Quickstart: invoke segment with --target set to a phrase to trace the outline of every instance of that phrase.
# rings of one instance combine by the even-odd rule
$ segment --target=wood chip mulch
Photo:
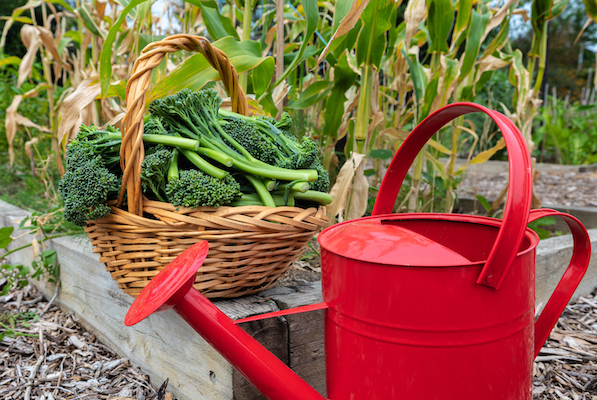
[[[84,330],[73,313],[66,313],[46,299],[31,285],[20,290],[16,290],[0,298],[0,399],[7,400],[19,399],[30,400],[79,399],[92,400],[96,399],[125,400],[173,400],[172,394],[166,392],[167,380],[159,390],[150,383],[149,377],[97,340],[94,335]]]
[[[533,394],[535,399],[580,400],[597,400],[597,297],[595,292],[590,296],[580,297],[576,303],[568,305],[535,361]]]
[[[28,286],[0,298],[0,400],[104,399],[113,400],[173,400],[172,393],[166,393],[167,380],[159,390],[151,384],[148,376],[98,341],[96,337],[82,328],[74,314],[64,312],[43,297],[35,288]],[[582,298],[567,307],[535,362],[533,393],[533,400],[597,400],[597,292]]]

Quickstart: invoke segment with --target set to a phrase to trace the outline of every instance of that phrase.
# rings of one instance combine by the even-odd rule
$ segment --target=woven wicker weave
[[[189,246],[202,239],[208,240],[210,247],[208,256],[197,275],[195,287],[208,297],[235,297],[258,292],[272,286],[301,254],[311,237],[328,224],[325,207],[313,208],[248,206],[240,207],[202,207],[190,209],[150,200],[142,196],[140,178],[141,163],[144,156],[142,138],[146,94],[149,88],[152,69],[159,65],[166,54],[182,50],[201,52],[219,73],[230,96],[233,110],[246,115],[248,110],[245,94],[238,85],[238,75],[224,53],[211,45],[205,38],[188,35],[175,35],[145,47],[133,68],[133,73],[127,85],[127,110],[123,123],[124,130],[121,152],[121,164],[123,171],[122,185],[118,202],[107,217],[89,222],[86,231],[106,268],[124,292],[136,297],[158,272]],[[126,192],[128,212],[119,208]]]

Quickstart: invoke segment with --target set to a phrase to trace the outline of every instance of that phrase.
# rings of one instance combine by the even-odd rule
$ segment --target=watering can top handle
[[[430,115],[415,127],[396,153],[385,175],[371,215],[387,214],[391,213],[401,185],[414,159],[430,138],[446,124],[458,117],[472,112],[484,112],[496,123],[505,140],[509,159],[509,177],[508,192],[502,225],[499,230],[496,241],[480,274],[476,283],[499,289],[511,264],[516,256],[525,232],[531,201],[532,179],[530,156],[523,137],[515,124],[502,114],[475,103],[453,103],[442,108]]]

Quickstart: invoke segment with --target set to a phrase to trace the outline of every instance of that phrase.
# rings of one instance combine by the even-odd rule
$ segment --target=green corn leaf
[[[304,53],[317,27],[318,21],[318,5],[317,0],[302,0],[302,4],[305,14],[306,24],[303,37],[298,51],[291,63],[285,70],[281,77],[270,87],[274,88],[287,78],[290,73],[294,70],[301,60]]]
[[[418,104],[422,100],[424,95],[427,82],[427,77],[423,69],[422,65],[416,57],[415,55],[407,55],[404,49],[401,49],[402,54],[406,59],[410,69],[411,78],[413,82],[414,90],[416,99]]]
[[[350,67],[348,63],[348,50],[345,50],[340,56],[334,68],[334,85],[327,100],[325,107],[325,113],[323,129],[323,136],[338,138],[338,131],[343,121],[345,111],[344,104],[348,100],[345,94],[356,81],[358,75]]]
[[[502,22],[500,26],[500,31],[498,34],[491,42],[484,51],[481,57],[482,58],[492,55],[497,51],[501,50],[508,40],[509,31],[509,24],[510,20],[506,18]]]
[[[448,37],[452,28],[454,13],[451,0],[432,0],[428,2],[428,12],[427,25],[429,34],[431,41],[429,47],[429,52],[447,53],[449,50],[447,43]]]
[[[472,69],[479,53],[482,38],[491,17],[491,13],[480,14],[473,10],[470,28],[466,43],[464,56],[462,66],[460,73],[459,81],[462,81]]]
[[[251,77],[253,86],[253,90],[256,96],[259,97],[267,90],[272,80],[274,74],[275,68],[275,62],[272,56],[266,57],[263,61],[254,68]]]
[[[434,75],[431,80],[426,86],[425,90],[424,101],[423,107],[421,109],[421,113],[419,117],[419,121],[427,117],[430,112],[432,104],[438,95],[438,89],[439,79],[441,74],[441,70],[438,70]]]
[[[6,65],[20,65],[21,61],[21,60],[19,57],[13,56],[11,56],[1,59],[0,59],[0,67],[2,67]]]
[[[218,4],[213,0],[206,1],[198,0],[184,0],[189,3],[195,5],[201,9],[202,17],[209,34],[213,40],[217,40],[227,36],[232,36],[239,41],[240,39],[230,19],[219,12]]]
[[[112,70],[111,57],[112,59],[112,49],[117,33],[127,16],[133,9],[147,0],[131,0],[129,4],[126,6],[110,29],[104,43],[100,57],[100,82],[102,97],[105,97],[109,88]]]
[[[597,0],[582,0],[585,5],[586,12],[588,16],[596,22],[597,22]]]
[[[456,3],[457,9],[457,15],[456,22],[452,36],[453,38],[460,39],[461,35],[466,31],[471,17],[472,11],[472,0],[461,0]]]
[[[371,0],[363,12],[361,16],[363,24],[357,40],[356,53],[357,66],[359,67],[364,64],[371,64],[378,68],[382,58],[387,41],[385,32],[393,27],[388,18],[391,16],[393,3],[387,4],[386,0]]]
[[[157,98],[161,98],[174,93],[184,88],[188,88],[192,90],[200,90],[207,82],[219,79],[219,74],[211,67],[202,54],[198,53],[187,59],[180,64],[163,79],[148,93],[147,102],[148,103]],[[270,68],[273,63],[272,57],[261,57],[261,47],[259,42],[248,40],[238,42],[230,36],[228,36],[211,44],[226,53],[230,61],[235,67],[239,74],[254,68],[265,62],[270,63]]]
[[[89,4],[83,4],[82,6],[75,9],[76,13],[80,16],[83,23],[86,28],[92,33],[96,36],[103,38],[101,39],[106,39],[106,34],[99,26],[96,22],[88,5]]]
[[[304,109],[312,106],[321,100],[326,95],[331,84],[329,81],[317,81],[307,87],[307,89],[302,92],[299,98],[295,101],[289,104],[288,107],[292,109]]]
[[[444,77],[443,84],[443,89],[441,95],[442,96],[441,105],[446,105],[449,95],[448,94],[451,89],[452,85],[457,78],[459,74],[459,64],[458,60],[452,59],[446,57],[445,60],[446,65],[443,73]]]
[[[47,3],[59,4],[67,10],[71,12],[73,12],[73,7],[63,0],[43,0]]]
[[[385,149],[373,149],[375,150],[371,150],[370,155],[372,158],[377,159],[385,160],[390,159],[392,158],[394,154],[391,150]]]

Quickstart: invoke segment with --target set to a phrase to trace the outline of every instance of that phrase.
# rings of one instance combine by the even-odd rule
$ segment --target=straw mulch
[[[77,321],[76,315],[64,312],[43,297],[35,288],[28,286],[0,298],[0,396],[2,400],[24,399],[29,400],[78,399],[93,400],[97,399],[120,400],[173,400],[172,394],[166,392],[167,382],[159,382],[161,388],[157,389],[145,374],[98,341],[94,335],[85,331]],[[533,400],[597,400],[597,297],[594,292],[592,296],[582,297],[574,304],[568,306],[535,362],[533,394]]]

